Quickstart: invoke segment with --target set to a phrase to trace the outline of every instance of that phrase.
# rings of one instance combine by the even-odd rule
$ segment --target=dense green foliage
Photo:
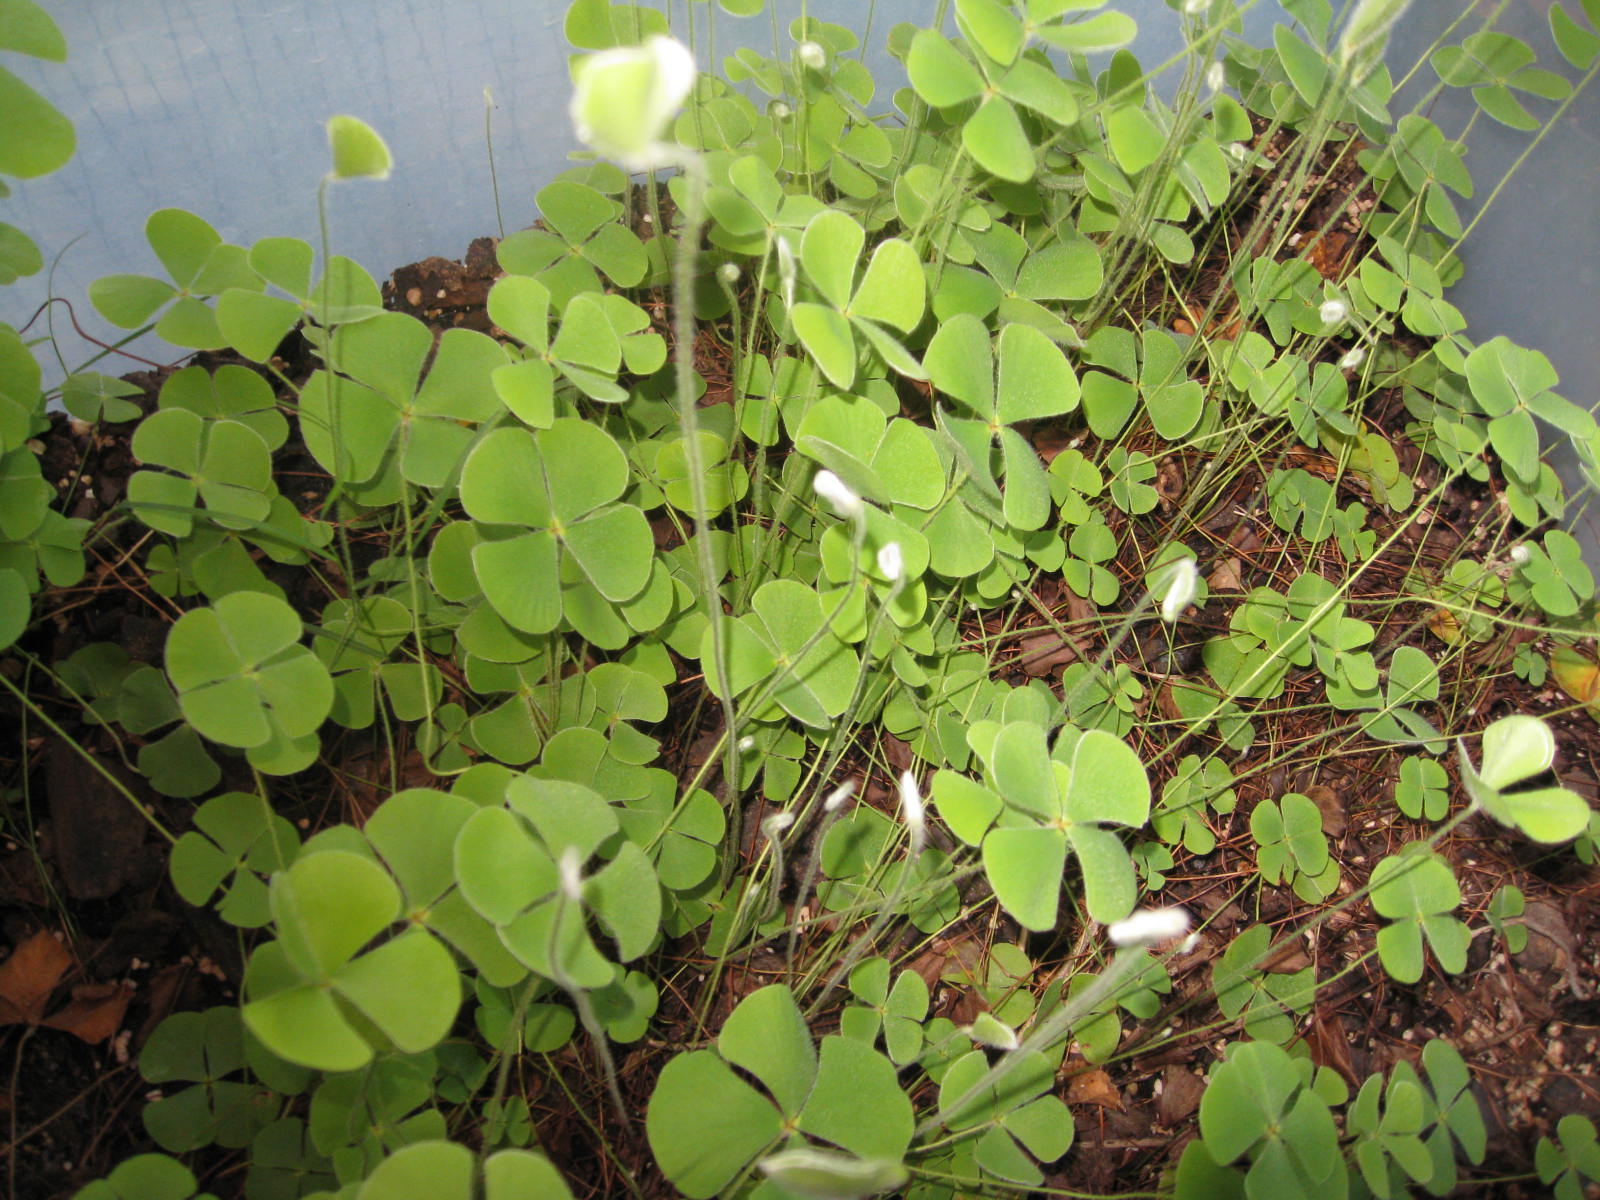
[[[1391,119],[1392,81],[1377,56],[1398,4],[1364,2],[1340,34],[1327,0],[1288,0],[1270,48],[1241,41],[1231,0],[1181,5],[1190,72],[1168,103],[1127,48],[1135,22],[1093,0],[954,0],[949,20],[887,34],[909,85],[880,96],[852,30],[802,19],[701,75],[654,9],[577,0],[568,7],[580,130],[599,153],[538,193],[542,224],[502,241],[490,336],[389,312],[363,267],[291,237],[232,246],[201,216],[165,209],[146,228],[161,275],[101,278],[89,297],[107,323],[262,364],[176,371],[138,427],[125,517],[145,527],[144,569],[182,610],[157,664],[94,644],[53,676],[161,794],[197,804],[170,857],[176,891],[255,938],[239,1007],[173,1015],[147,1043],[139,1068],[163,1093],[144,1120],[161,1153],[133,1158],[79,1196],[188,1199],[199,1185],[178,1157],[212,1144],[247,1149],[249,1198],[567,1195],[507,1074],[512,1057],[582,1043],[622,1110],[615,1051],[647,1040],[670,985],[695,1032],[662,1063],[642,1125],[662,1174],[688,1197],[1019,1194],[1073,1147],[1073,1118],[1053,1087],[1067,1050],[1101,1063],[1172,988],[1164,958],[1134,934],[1067,979],[1042,970],[1025,936],[1058,932],[1092,949],[1184,853],[1207,855],[1238,801],[1234,763],[1264,736],[1257,714],[1312,679],[1328,732],[1305,756],[1351,744],[1395,748],[1400,810],[1438,828],[1347,886],[1311,798],[1289,791],[1252,808],[1256,888],[1288,888],[1309,907],[1367,901],[1383,922],[1371,952],[1397,984],[1464,968],[1470,932],[1440,835],[1473,811],[1542,843],[1600,840],[1586,803],[1548,778],[1555,743],[1534,717],[1504,718],[1451,756],[1459,649],[1528,621],[1580,642],[1595,588],[1571,536],[1545,526],[1567,503],[1545,450],[1570,439],[1592,484],[1600,475],[1600,433],[1541,356],[1499,338],[1475,344],[1447,298],[1470,180],[1459,144],[1418,112]],[[1466,1065],[1442,1038],[1354,1095],[1294,1039],[1318,971],[1267,972],[1272,931],[1255,923],[1219,953],[1210,976],[1216,1028],[1233,1039],[1211,1070],[1194,1139],[1167,1181],[1178,1197],[1445,1194],[1486,1147]],[[29,443],[49,422],[34,346],[0,328],[0,644],[26,658],[40,593],[79,581],[90,527],[60,514]],[[1415,568],[1406,587],[1444,651],[1385,637],[1351,589],[1391,536],[1292,449],[1314,447],[1390,515],[1414,512],[1459,480],[1499,481],[1505,510],[1483,556]],[[347,730],[418,747],[435,785],[394,790],[364,822],[298,834],[274,801]],[[1244,200],[1264,170],[1297,196],[1329,152],[1372,183],[1361,259],[1338,276],[1282,251],[1290,228]],[[1222,485],[1248,469],[1260,474],[1259,510],[1304,560],[1224,603],[1195,537]],[[1536,129],[1524,99],[1564,100],[1573,87],[1512,38],[1484,29],[1431,55],[1439,86],[1469,88],[1488,119]],[[1047,577],[1103,618],[1104,652],[1067,660],[1058,687],[998,678],[995,646],[1037,607],[1060,645],[1071,636],[1030,594]],[[1012,931],[972,977],[986,1011],[965,1027],[935,1014],[906,948],[979,913]],[[1221,614],[1192,672],[1172,674],[1164,740],[1182,761],[1144,761],[1129,736],[1156,713],[1119,647],[1194,610]],[[0,70],[0,100],[26,135],[5,141],[0,170],[27,177],[61,165],[73,137],[48,104]],[[1600,1175],[1592,1126],[1571,1117],[1538,1151],[1538,1173],[1565,1195]],[[334,118],[326,184],[389,173],[388,147],[359,120]],[[1436,483],[1421,485],[1362,412],[1398,388]],[[1551,10],[1555,47],[1587,84],[1600,54],[1593,0]],[[710,1020],[718,978],[755,946],[781,954],[788,973]],[[0,49],[61,58],[55,26],[29,0],[0,0]],[[138,415],[118,381],[83,370],[57,396],[88,423]],[[273,458],[293,434],[333,481],[320,508],[297,509]],[[846,772],[888,777],[880,732],[909,747],[896,810],[852,803]],[[662,759],[666,717],[715,734],[701,763],[676,775]],[[714,391],[683,352],[707,328],[731,366]],[[0,264],[14,277],[42,266],[24,235],[0,225]],[[272,357],[298,327],[319,365],[295,384]],[[299,608],[264,562],[312,573],[325,604]],[[714,967],[697,981],[677,972],[664,943],[690,935]],[[1165,457],[1184,456],[1204,476],[1176,499],[1160,491]],[[1489,917],[1511,942],[1521,894],[1497,896]],[[762,13],[764,0],[718,0],[723,14]],[[1045,462],[1037,433],[1070,435]],[[1195,281],[1221,255],[1214,295]]]

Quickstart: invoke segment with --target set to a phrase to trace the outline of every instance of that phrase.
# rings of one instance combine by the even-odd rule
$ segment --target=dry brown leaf
[[[1353,1088],[1359,1087],[1363,1081],[1358,1075],[1351,1060],[1349,1050],[1350,1038],[1339,1015],[1319,1007],[1314,1012],[1305,1040],[1313,1063],[1318,1066],[1332,1068]]]
[[[1162,1087],[1157,1102],[1157,1123],[1172,1129],[1189,1118],[1198,1108],[1205,1086],[1204,1080],[1192,1071],[1177,1064],[1171,1064],[1164,1069],[1161,1080]]]
[[[1314,785],[1306,789],[1306,795],[1318,808],[1321,818],[1321,828],[1326,835],[1336,838],[1343,836],[1347,828],[1346,806],[1340,793],[1325,785]]]
[[[1080,648],[1071,641],[1063,639],[1051,629],[1022,638],[1018,645],[1020,658],[1018,664],[1024,673],[1032,677],[1039,678],[1048,676],[1058,667],[1082,657]]]
[[[1235,555],[1222,560],[1207,578],[1208,587],[1213,591],[1224,592],[1238,592],[1243,591],[1241,568],[1241,560]]]
[[[1264,972],[1280,974],[1292,974],[1314,965],[1299,937],[1289,937],[1272,950],[1261,964],[1261,968]]]
[[[0,1024],[39,1024],[43,1017],[47,1000],[72,962],[72,955],[50,931],[40,930],[16,947],[11,955],[0,967]]]
[[[1350,235],[1341,231],[1330,230],[1310,243],[1305,252],[1305,257],[1324,279],[1338,281],[1346,272]]]
[[[1156,703],[1157,711],[1163,719],[1170,721],[1180,721],[1184,719],[1182,711],[1177,704],[1170,683],[1163,683],[1157,691],[1156,696]]]
[[[1427,627],[1443,641],[1451,645],[1456,644],[1462,636],[1460,623],[1454,613],[1448,609],[1438,608],[1427,619]]]
[[[78,985],[72,989],[72,999],[61,1009],[43,1022],[45,1026],[73,1034],[88,1044],[96,1045],[108,1039],[118,1031],[133,993],[131,986],[120,983]]]
[[[1093,1104],[1121,1112],[1124,1107],[1121,1095],[1104,1069],[1095,1068],[1072,1076],[1067,1080],[1066,1104]]]
[[[946,982],[970,983],[981,976],[981,968],[985,953],[984,944],[975,933],[967,932],[955,938],[936,938],[928,949],[911,962],[910,969],[920,976],[931,990]]]
[[[1098,623],[1100,619],[1099,609],[1085,598],[1068,588],[1065,597],[1070,623],[1090,626]]]
[[[1187,483],[1182,463],[1173,456],[1166,456],[1159,462],[1155,486],[1164,512],[1170,512],[1182,497]]]

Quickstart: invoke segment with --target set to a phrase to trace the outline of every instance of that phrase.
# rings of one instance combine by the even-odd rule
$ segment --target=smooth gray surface
[[[141,232],[149,213],[167,206],[195,211],[236,244],[284,234],[318,242],[315,192],[328,163],[323,122],[336,112],[360,116],[387,138],[397,165],[387,183],[354,182],[332,189],[332,246],[383,279],[392,269],[432,254],[458,258],[472,238],[498,231],[484,131],[484,88],[493,93],[495,162],[506,229],[523,228],[535,218],[532,195],[562,169],[577,145],[570,132],[563,0],[269,0],[43,0],[68,39],[69,61],[61,66],[7,56],[9,65],[63,109],[78,130],[78,153],[60,173],[22,183],[0,209],[0,217],[30,232],[48,259],[70,246],[55,274],[54,293],[71,300],[87,330],[113,336],[84,300],[89,282],[103,274],[160,272]],[[732,18],[705,3],[670,0],[676,30],[687,39],[690,10],[704,67],[744,44],[772,54],[774,27],[770,17]],[[884,110],[903,75],[883,46],[893,24],[931,21],[936,0],[875,0],[866,48]],[[1138,52],[1152,69],[1182,50],[1178,16],[1161,0],[1122,4],[1142,24]],[[50,291],[43,275],[0,291],[0,319],[19,324]],[[869,6],[861,0],[808,0],[810,15],[860,30]],[[787,28],[800,0],[775,0],[784,53],[793,46]],[[1266,36],[1276,8],[1265,2],[1249,17],[1251,36]],[[141,348],[167,358],[165,346],[149,338]]]
[[[1600,291],[1600,93],[1592,88],[1578,96],[1535,145],[1533,135],[1503,127],[1480,113],[1468,92],[1453,88],[1441,94],[1426,113],[1448,137],[1458,137],[1471,124],[1466,161],[1477,189],[1472,200],[1458,203],[1464,220],[1479,219],[1461,248],[1465,275],[1448,297],[1469,321],[1468,335],[1480,343],[1498,335],[1547,354],[1561,377],[1560,394],[1587,410],[1600,402],[1600,322],[1595,313],[1595,297]],[[1552,46],[1548,23],[1549,0],[1515,0],[1495,27],[1524,40],[1539,53],[1540,65],[1576,77]],[[1390,58],[1395,63],[1415,61],[1449,25],[1455,5],[1418,0],[1394,38]],[[1583,542],[1588,563],[1600,569],[1600,515],[1590,511],[1568,511],[1571,530]],[[1434,73],[1425,69],[1401,96],[1395,112],[1408,111],[1434,82]],[[1573,492],[1581,479],[1569,444],[1563,443],[1553,460]],[[1557,105],[1525,97],[1526,106],[1536,117],[1547,118]]]

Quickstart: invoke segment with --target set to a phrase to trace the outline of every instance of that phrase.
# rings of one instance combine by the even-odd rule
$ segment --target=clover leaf
[[[486,1200],[515,1200],[519,1197],[536,1196],[557,1200],[571,1200],[572,1192],[556,1168],[542,1153],[519,1149],[502,1149],[483,1160],[481,1193],[473,1186],[477,1172],[473,1153],[463,1145],[441,1140],[424,1140],[405,1145],[383,1159],[354,1193],[355,1200],[399,1200],[424,1194],[439,1200],[469,1200],[480,1195]]]
[[[156,334],[172,344],[189,349],[219,349],[226,344],[212,308],[203,301],[233,287],[261,291],[261,282],[249,268],[245,248],[225,243],[219,233],[203,219],[184,210],[168,208],[153,213],[146,223],[146,239],[169,276],[167,280],[135,275],[112,275],[99,278],[89,286],[90,301],[103,318],[121,329],[137,329],[165,307],[166,311],[155,326]]]
[[[438,488],[450,483],[474,437],[474,426],[502,413],[492,385],[493,372],[507,363],[507,352],[486,335],[467,329],[448,329],[437,341],[424,323],[403,313],[386,313],[337,327],[327,353],[337,371],[318,370],[303,385],[300,401],[301,430],[308,449],[326,469],[361,491],[373,504],[390,494],[393,472],[419,486]]]
[[[278,1057],[323,1071],[352,1071],[369,1063],[377,1050],[391,1044],[407,1054],[429,1049],[446,1036],[461,1001],[459,975],[449,951],[424,928],[413,926],[368,950],[364,949],[401,917],[401,892],[388,872],[370,858],[348,850],[328,849],[302,854],[287,870],[274,875],[269,888],[269,902],[278,939],[257,948],[246,970],[244,1017],[247,1027]]]
[[[236,1007],[217,1007],[201,1012],[178,1012],[163,1020],[147,1041],[139,1059],[140,1074],[154,1085],[178,1082],[190,1084],[145,1106],[142,1116],[146,1129],[159,1146],[172,1153],[184,1153],[215,1143],[232,1149],[249,1145],[257,1133],[277,1118],[280,1099],[264,1086],[224,1078],[244,1068],[247,1061],[245,1035]]]
[[[1206,1153],[1221,1167],[1248,1156],[1246,1188],[1249,1195],[1345,1195],[1347,1166],[1339,1145],[1339,1135],[1326,1102],[1305,1082],[1289,1053],[1266,1041],[1231,1044],[1224,1061],[1215,1068],[1200,1104],[1200,1127]]]
[[[713,1050],[696,1050],[678,1055],[663,1068],[647,1108],[646,1128],[651,1147],[664,1174],[683,1194],[697,1199],[715,1195],[760,1154],[778,1142],[786,1127],[843,1149],[860,1158],[898,1163],[909,1145],[913,1130],[912,1104],[898,1083],[895,1066],[863,1041],[830,1034],[817,1047],[787,985],[774,984],[749,994],[726,1020]],[[738,1067],[754,1084],[734,1072]]]
[[[966,1099],[991,1067],[983,1049],[975,1049],[952,1062],[940,1081],[939,1100],[943,1122],[953,1131],[989,1126],[977,1139],[975,1158],[984,1173],[1023,1187],[1036,1187],[1044,1181],[1037,1163],[1052,1163],[1069,1150],[1076,1134],[1073,1119],[1064,1102],[1049,1091],[1055,1073],[1048,1059],[1037,1053],[1023,1054],[1007,1076]]]
[[[986,766],[987,788],[945,770],[935,774],[933,800],[957,837],[981,849],[985,871],[1000,903],[1027,929],[1041,931],[1054,927],[1068,851],[1079,860],[1088,911],[1099,922],[1116,921],[1131,912],[1136,897],[1134,869],[1128,852],[1110,826],[1139,827],[1148,819],[1151,797],[1148,777],[1136,754],[1122,741],[1105,731],[1064,728],[1052,755],[1041,726],[1024,720],[1003,725],[990,721],[972,726],[967,738]]]
[[[825,728],[849,706],[859,667],[857,656],[829,627],[829,614],[816,590],[792,579],[775,579],[761,586],[751,600],[751,611],[731,624],[727,681],[719,676],[708,628],[700,651],[713,691],[722,696],[728,688],[735,696],[759,685],[772,702],[812,728]]]
[[[168,469],[135,471],[128,484],[128,497],[135,514],[150,527],[177,537],[186,537],[192,530],[196,502],[203,502],[210,518],[226,528],[242,529],[267,520],[276,494],[269,446],[252,427],[230,419],[207,420],[186,408],[172,407],[154,412],[139,425],[132,440],[132,452],[140,461]]]
[[[1424,941],[1431,946],[1444,970],[1455,974],[1465,969],[1470,932],[1452,913],[1461,901],[1460,891],[1448,862],[1419,843],[1380,861],[1371,874],[1371,901],[1376,912],[1395,921],[1379,930],[1376,943],[1385,968],[1391,976],[1402,983],[1414,983],[1422,978]]]
[[[613,439],[594,423],[563,417],[540,431],[500,428],[483,438],[469,455],[462,471],[461,499],[468,513],[484,527],[485,539],[471,549],[472,564],[483,593],[506,623],[525,633],[545,633],[555,629],[563,617],[562,583],[569,569],[577,569],[608,602],[628,601],[638,595],[650,580],[655,541],[640,509],[617,501],[629,484],[628,460]]]
[[[1555,742],[1547,725],[1536,717],[1520,714],[1499,719],[1484,731],[1482,771],[1473,767],[1464,746],[1458,743],[1462,782],[1473,802],[1503,824],[1513,826],[1537,842],[1556,843],[1574,839],[1587,829],[1591,810],[1585,799],[1568,789],[1557,786],[1508,790],[1549,770],[1554,760]]]
[[[289,773],[306,767],[321,750],[316,731],[333,706],[333,688],[327,669],[300,643],[301,622],[283,600],[255,592],[237,592],[221,597],[213,607],[193,610],[178,619],[167,636],[166,670],[178,692],[183,715],[199,733],[221,744],[243,748],[254,765],[273,773]]]
[[[196,830],[183,833],[174,847],[168,870],[178,892],[190,905],[207,905],[219,890],[223,893],[216,905],[218,915],[234,926],[257,929],[271,921],[265,877],[288,866],[299,850],[299,838],[291,822],[273,813],[263,797],[243,792],[229,792],[206,801],[195,813]]]
[[[894,237],[877,244],[858,283],[854,280],[865,246],[865,231],[853,217],[836,209],[825,209],[812,217],[800,239],[799,260],[824,303],[800,301],[789,310],[796,334],[826,375],[840,389],[849,389],[856,377],[856,333],[894,370],[913,379],[925,379],[924,371],[910,352],[881,327],[887,324],[905,334],[917,327],[924,312],[926,284],[920,259],[910,244]]]

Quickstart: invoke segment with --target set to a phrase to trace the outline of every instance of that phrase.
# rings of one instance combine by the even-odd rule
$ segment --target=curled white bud
[[[781,234],[776,237],[775,245],[780,283],[786,307],[792,309],[795,302],[795,287],[797,275],[797,266],[794,251],[786,238]]]
[[[818,495],[830,503],[841,516],[850,519],[859,518],[864,512],[864,506],[859,496],[852,490],[831,470],[823,469],[817,472],[813,480],[813,486]]]
[[[980,1012],[971,1024],[962,1030],[976,1043],[1009,1052],[1017,1049],[1021,1045],[1016,1031],[989,1012]]]
[[[1325,327],[1336,327],[1343,324],[1349,315],[1349,308],[1344,300],[1336,298],[1323,302],[1319,310],[1320,319]]]
[[[1224,148],[1227,154],[1237,162],[1241,163],[1245,162],[1248,156],[1248,151],[1246,146],[1241,142],[1232,142],[1227,144]]]
[[[558,862],[560,889],[569,900],[575,903],[581,901],[582,891],[581,857],[577,848],[569,845],[562,853]]]
[[[899,1189],[910,1177],[906,1169],[899,1161],[888,1159],[861,1159],[851,1155],[805,1146],[780,1151],[760,1161],[758,1165],[763,1174],[781,1186],[786,1194],[817,1197],[859,1197],[876,1196]]]
[[[915,776],[909,769],[902,773],[899,783],[899,798],[902,817],[908,826],[915,830],[920,829],[924,823],[924,803]]]
[[[1365,360],[1366,351],[1364,346],[1358,345],[1348,350],[1338,361],[1338,367],[1342,370],[1354,370],[1359,368]]]
[[[1193,601],[1198,588],[1198,571],[1194,558],[1183,557],[1169,567],[1171,573],[1160,606],[1161,619],[1169,624],[1175,622]]]
[[[891,583],[898,582],[902,575],[904,568],[902,551],[898,542],[889,542],[879,549],[876,556],[877,565],[881,574]]]
[[[826,799],[823,807],[826,812],[831,813],[838,811],[855,795],[858,785],[856,779],[848,779],[833,790]]]
[[[798,45],[795,52],[800,63],[811,70],[820,71],[826,66],[827,58],[826,51],[819,43],[812,41],[805,41]]]
[[[718,275],[723,283],[731,285],[737,282],[741,274],[739,266],[732,262],[725,262],[718,269]]]
[[[779,812],[773,814],[761,822],[761,831],[768,841],[776,841],[778,836],[794,824],[794,815],[788,812]]]
[[[1211,0],[1185,0],[1183,7],[1184,15],[1197,16],[1204,12],[1209,6]]]
[[[1364,76],[1365,70],[1381,56],[1390,30],[1409,5],[1410,0],[1361,0],[1346,25],[1338,47],[1339,58],[1343,64],[1354,67],[1356,74]]]
[[[1214,93],[1220,91],[1225,82],[1225,71],[1223,63],[1219,60],[1213,62],[1208,69],[1206,75],[1206,83],[1209,90]]]
[[[1114,923],[1108,928],[1108,936],[1113,944],[1120,947],[1140,947],[1165,942],[1184,936],[1191,927],[1191,915],[1181,907],[1139,910],[1125,920]]]
[[[1526,543],[1519,543],[1510,550],[1509,557],[1511,562],[1518,566],[1526,565],[1531,559],[1531,553]]]
[[[737,749],[740,754],[748,754],[752,752],[756,749],[756,741],[753,736],[747,735],[740,738],[737,744]]]
[[[767,114],[774,119],[781,121],[789,118],[792,114],[792,110],[789,104],[781,100],[775,99],[767,105]]]

